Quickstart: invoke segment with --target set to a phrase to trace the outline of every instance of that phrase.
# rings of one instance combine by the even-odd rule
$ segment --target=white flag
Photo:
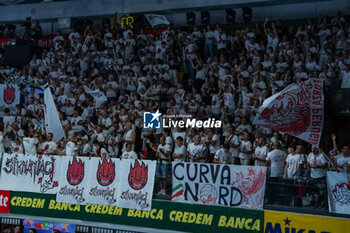
[[[350,183],[347,176],[347,173],[342,172],[328,171],[327,174],[328,199],[329,205],[329,211],[333,213],[346,214],[350,214]]]
[[[170,24],[166,17],[164,15],[154,14],[145,14],[145,16],[148,21],[152,27],[154,27],[160,25],[168,25]]]
[[[84,86],[84,88],[85,92],[93,97],[96,104],[97,109],[98,108],[100,107],[102,103],[106,102],[108,100],[104,93],[101,91],[97,89],[96,90],[92,90],[86,86]]]
[[[54,101],[49,87],[46,87],[44,91],[45,114],[45,123],[46,133],[52,133],[53,135],[53,142],[57,142],[63,138],[65,138],[65,133],[60,120],[59,115],[57,111],[56,106]]]
[[[319,147],[323,127],[324,117],[323,111],[324,109],[323,81],[318,79],[311,79],[296,85],[298,84],[292,84],[288,86],[280,92],[275,94],[264,101],[257,114],[253,122],[253,124],[264,127],[291,135],[301,139],[317,147]]]

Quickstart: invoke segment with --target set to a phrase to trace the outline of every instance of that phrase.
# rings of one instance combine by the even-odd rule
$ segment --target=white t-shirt
[[[267,154],[267,158],[266,159],[267,161],[271,161],[271,173],[270,177],[283,177],[284,171],[285,162],[287,157],[287,155],[284,151],[277,149],[275,149]]]
[[[78,148],[74,142],[69,141],[66,145],[66,156],[74,156],[76,155],[76,151]]]
[[[250,141],[249,140],[247,141],[242,141],[240,145],[240,150],[242,151],[246,150],[244,151],[250,151],[252,149],[252,145]],[[249,153],[241,152],[239,154],[239,158],[244,159],[249,159]]]
[[[83,131],[84,127],[81,125],[81,121],[83,121],[83,119],[79,116],[77,117],[72,117],[71,120],[71,127],[72,131],[76,133],[82,131]]]
[[[215,39],[216,37],[217,45],[217,49],[221,49],[226,48],[226,35],[224,32],[223,34],[219,35],[221,34],[216,34]]]
[[[213,40],[208,38],[215,38],[214,32],[212,31],[207,31],[205,34],[205,40],[206,38],[205,43],[208,44],[213,44]]]
[[[269,151],[268,147],[266,145],[262,147],[260,147],[258,146],[255,150],[254,155],[255,153],[255,157],[262,159],[266,159],[267,155]],[[255,166],[265,166],[265,162],[264,161],[256,160],[255,161]]]
[[[186,147],[183,145],[180,147],[176,145],[174,150],[173,154],[178,154],[176,155],[181,154],[182,156],[182,157],[174,159],[174,162],[183,162],[185,161],[186,153]]]
[[[299,154],[289,154],[287,157],[286,162],[288,163],[287,174],[287,178],[291,178],[292,176],[296,171],[299,165],[303,163],[303,157]]]
[[[23,145],[25,152],[25,153],[32,154],[37,154],[36,147],[37,142],[38,144],[38,139],[36,138],[30,138],[26,137],[24,138],[23,139]]]
[[[57,146],[55,142],[51,141],[49,142],[45,142],[40,145],[40,149],[44,151],[44,153],[51,153],[55,150]]]
[[[213,154],[217,152],[220,148],[220,141],[219,137],[215,134],[214,134],[211,140],[217,141],[213,144],[214,145],[209,144],[209,150],[210,154]]]
[[[309,163],[311,167],[311,171],[310,176],[313,178],[320,178],[325,176],[326,174],[326,169],[318,168],[314,168],[314,166],[321,166],[326,163],[328,162],[322,153],[315,154],[311,152],[308,156],[307,158],[307,162]]]
[[[138,159],[137,153],[133,151],[128,151],[130,152],[124,151],[121,156],[122,159]]]
[[[170,146],[169,144],[165,144],[163,145],[159,145],[157,151],[159,152],[159,156],[161,160],[169,160],[169,157],[166,157],[165,154],[164,154],[159,150],[161,149],[165,152],[170,152],[171,150]]]
[[[220,149],[215,153],[214,158],[218,160],[219,162],[224,163],[224,162],[229,164],[231,162],[232,158],[232,153],[229,151],[225,152],[223,148],[221,149]]]
[[[193,162],[192,156],[193,157],[202,157],[204,152],[206,148],[203,144],[201,144],[195,145],[194,143],[190,143],[187,148],[187,152],[189,152],[191,156],[190,161]],[[206,160],[207,159],[202,159],[197,162],[205,162]]]
[[[340,155],[336,155],[334,158],[337,166],[339,166],[341,171],[346,172],[347,172],[347,169],[350,165],[350,156],[346,157],[343,156],[343,154],[338,154]]]

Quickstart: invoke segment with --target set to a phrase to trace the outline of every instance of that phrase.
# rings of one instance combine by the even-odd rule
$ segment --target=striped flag
[[[182,195],[184,191],[183,189],[183,185],[181,184],[178,185],[172,189],[172,196],[171,198],[173,199],[177,197]]]

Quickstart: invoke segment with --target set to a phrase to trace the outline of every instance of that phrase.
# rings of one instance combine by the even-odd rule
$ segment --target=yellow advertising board
[[[287,212],[269,211],[264,211],[264,217],[265,233],[350,233],[350,219],[340,218],[327,217],[312,215],[308,215],[291,213]]]

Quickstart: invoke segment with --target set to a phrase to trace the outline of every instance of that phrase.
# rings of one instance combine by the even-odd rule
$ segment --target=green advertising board
[[[237,208],[188,204],[167,201],[153,200],[151,211],[145,211],[129,209],[124,209],[113,206],[96,205],[92,204],[83,205],[65,204],[56,202],[56,195],[15,192],[11,192],[10,213],[18,214],[59,218],[75,219],[98,222],[145,227],[190,232],[233,232],[237,233],[256,232],[263,232],[264,224],[264,212],[260,211]]]

